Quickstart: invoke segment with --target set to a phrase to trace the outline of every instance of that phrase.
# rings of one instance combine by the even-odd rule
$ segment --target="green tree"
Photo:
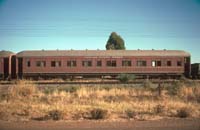
[[[115,32],[112,32],[111,35],[110,35],[106,45],[106,50],[125,50],[125,45],[124,40],[121,38],[122,37]]]

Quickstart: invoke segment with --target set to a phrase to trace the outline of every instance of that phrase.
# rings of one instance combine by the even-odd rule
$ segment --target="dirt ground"
[[[185,119],[166,119],[151,121],[133,121],[135,120],[117,122],[109,121],[56,121],[46,121],[38,122],[40,121],[20,122],[14,122],[0,121],[0,130],[67,130],[103,130],[101,129],[108,130],[200,130],[200,119],[194,119],[189,118]]]

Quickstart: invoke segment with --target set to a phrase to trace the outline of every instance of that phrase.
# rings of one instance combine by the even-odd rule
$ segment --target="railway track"
[[[160,84],[158,83],[164,84],[178,82],[181,80],[144,80],[132,81],[125,83],[115,80],[116,81],[111,81],[107,80],[109,81],[62,81],[64,82],[56,81],[31,81],[31,83],[41,85],[48,85],[48,84],[52,85],[56,84],[55,85],[59,84],[60,85],[64,84],[62,85],[69,84],[141,84],[146,82],[150,82],[154,84]],[[0,82],[0,85],[10,85],[18,83],[16,82],[10,81],[6,81],[4,82]],[[200,83],[200,80],[189,80],[184,82],[188,83],[187,82],[189,83],[190,82]]]

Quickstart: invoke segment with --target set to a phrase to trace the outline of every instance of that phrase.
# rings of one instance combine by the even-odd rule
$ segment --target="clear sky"
[[[111,32],[115,31],[124,39],[127,50],[142,49],[170,49],[174,50],[176,49],[185,50],[191,53],[192,57],[192,62],[200,62],[200,0],[0,0],[0,50],[9,50],[14,52],[18,52],[24,50],[40,50],[42,49],[49,50],[61,49],[59,50],[72,49],[76,50],[89,49],[105,49],[105,45]]]

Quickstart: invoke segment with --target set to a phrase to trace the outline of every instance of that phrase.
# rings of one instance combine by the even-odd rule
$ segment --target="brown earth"
[[[108,130],[200,130],[200,119],[196,119],[189,118],[185,119],[166,119],[151,121],[133,121],[135,120],[125,121],[116,122],[110,121],[61,121],[57,121],[59,122],[53,121],[44,121],[40,122],[36,121],[24,122],[14,122],[0,121],[0,130],[67,130],[103,130],[101,129]]]

